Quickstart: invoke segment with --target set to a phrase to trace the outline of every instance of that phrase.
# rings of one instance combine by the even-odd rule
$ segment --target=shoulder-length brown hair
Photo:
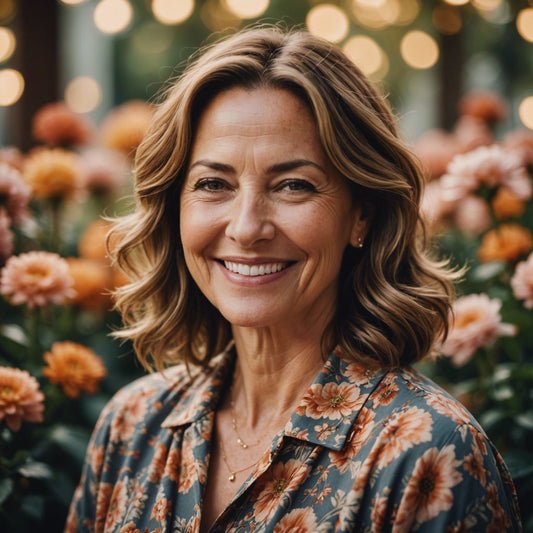
[[[424,180],[418,164],[399,138],[394,117],[385,99],[336,46],[302,31],[285,31],[277,27],[261,27],[242,31],[211,46],[196,56],[176,82],[166,90],[147,135],[137,151],[135,175],[136,212],[117,221],[114,232],[122,237],[114,252],[115,260],[132,282],[116,291],[117,308],[122,312],[125,328],[116,335],[131,339],[138,356],[145,366],[161,369],[180,360],[203,365],[231,341],[231,326],[200,292],[187,270],[179,237],[179,196],[199,116],[206,105],[214,96],[231,87],[273,87],[291,91],[306,102],[314,116],[323,146],[333,165],[351,183],[355,198],[363,199],[374,215],[363,249],[347,249],[342,265],[337,313],[322,341],[326,350],[338,345],[345,354],[366,365],[385,367],[405,365],[418,360],[430,352],[436,340],[446,334],[452,295],[452,274],[428,257],[420,230],[419,205]]]

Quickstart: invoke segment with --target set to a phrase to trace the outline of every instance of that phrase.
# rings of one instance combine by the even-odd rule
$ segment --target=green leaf
[[[513,479],[523,478],[533,474],[533,454],[523,450],[518,450],[510,450],[503,454],[504,459]]]
[[[479,265],[472,270],[470,274],[470,278],[474,281],[479,282],[486,282],[491,280],[495,278],[501,274],[505,271],[506,263],[504,262],[498,262],[490,262]]]
[[[17,325],[0,325],[0,336],[5,338],[14,343],[24,347],[28,347],[29,343],[28,337],[24,329]]]
[[[18,469],[18,473],[23,476],[27,478],[34,479],[51,479],[53,476],[53,472],[49,465],[43,462],[31,461],[22,466]]]
[[[59,446],[63,450],[76,459],[80,463],[82,463],[84,458],[89,436],[89,431],[70,427],[62,425],[59,425],[54,428],[50,434],[50,440]]]
[[[14,487],[14,483],[12,479],[10,478],[5,478],[0,480],[0,506],[9,497],[12,492]]]
[[[515,420],[518,424],[524,428],[529,430],[533,430],[533,411],[529,411],[516,416]]]

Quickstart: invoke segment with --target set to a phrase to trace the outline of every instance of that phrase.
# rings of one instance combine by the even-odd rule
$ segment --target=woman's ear
[[[360,204],[355,209],[355,216],[350,239],[350,244],[356,248],[362,248],[369,230],[373,216],[373,209],[371,205]]]

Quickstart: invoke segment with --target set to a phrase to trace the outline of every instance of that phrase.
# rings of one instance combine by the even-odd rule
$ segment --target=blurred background
[[[121,323],[109,292],[126,281],[107,256],[105,238],[110,226],[101,216],[120,214],[131,210],[134,153],[153,114],[153,103],[169,78],[177,77],[198,46],[257,21],[297,26],[338,44],[389,98],[398,117],[401,133],[421,160],[428,183],[421,210],[438,253],[469,270],[457,287],[456,319],[448,341],[439,347],[443,357],[420,364],[419,368],[452,393],[473,412],[502,453],[517,486],[526,531],[533,532],[533,509],[528,501],[533,490],[533,44],[533,0],[94,0],[0,0],[0,331],[0,532],[61,531],[79,476],[89,436],[103,406],[117,389],[143,373],[129,345],[116,342],[108,334]]]

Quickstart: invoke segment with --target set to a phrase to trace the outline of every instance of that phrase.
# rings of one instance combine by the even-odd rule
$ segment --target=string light
[[[465,5],[470,1],[468,0],[443,0],[448,4],[454,6],[458,6]]]
[[[422,31],[418,30],[413,30],[406,34],[401,41],[400,46],[401,55],[406,63],[410,66],[417,69],[427,69],[431,67],[438,61],[439,55],[439,50],[438,45],[434,38]]]
[[[152,11],[156,19],[161,23],[171,25],[179,24],[187,20],[193,14],[195,5],[194,0],[152,0]]]
[[[13,32],[8,28],[0,27],[0,62],[4,61],[10,58],[13,53],[15,49],[16,44],[16,40]]]
[[[131,22],[133,15],[133,10],[131,4],[126,0],[101,0],[97,5],[94,11],[94,21],[98,29],[104,33],[111,34],[119,33],[127,28]]]
[[[340,7],[330,4],[321,4],[312,8],[308,13],[306,19],[306,24],[310,33],[333,42],[338,42],[345,38],[349,29],[349,22],[346,14]]]
[[[529,42],[533,42],[533,8],[526,8],[519,12],[516,20],[516,24],[518,32],[522,38]]]
[[[346,54],[366,76],[380,79],[384,78],[388,70],[389,65],[387,56],[374,39],[361,35],[350,38],[343,47],[343,50]]]
[[[76,5],[81,4],[87,1],[88,0],[61,0],[62,3],[68,5]]]
[[[533,96],[529,96],[524,99],[519,106],[518,113],[520,119],[524,125],[528,128],[533,130]]]
[[[236,16],[242,19],[249,19],[259,17],[266,11],[270,4],[270,0],[225,0],[225,5],[228,10]]]
[[[99,84],[94,78],[86,76],[79,76],[70,81],[65,90],[64,97],[66,103],[74,112],[81,113],[87,113],[96,109],[101,102],[102,98],[102,90]]]
[[[13,69],[4,69],[0,71],[0,106],[10,106],[16,103],[22,95],[24,90],[24,79],[21,73]]]

